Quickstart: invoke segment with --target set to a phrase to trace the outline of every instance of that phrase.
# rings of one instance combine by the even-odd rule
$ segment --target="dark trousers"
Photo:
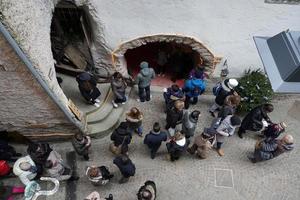
[[[140,101],[143,102],[146,100],[146,101],[150,101],[150,85],[144,88],[139,87],[139,89],[138,87]],[[146,96],[145,94],[146,92]]]
[[[194,154],[198,148],[199,147],[195,144],[194,144],[188,149],[189,153]]]
[[[242,134],[246,133],[246,129],[242,127],[239,127],[238,134],[240,135],[244,135]]]
[[[190,105],[190,103],[193,104],[197,104],[198,100],[198,97],[190,97],[186,95],[185,102],[185,109],[188,109]]]
[[[125,94],[122,99],[118,98],[115,98],[114,102],[117,103],[121,103],[126,102],[126,99],[127,101]]]
[[[219,142],[217,142],[217,149],[221,149],[223,143]]]
[[[151,155],[156,155],[156,154],[158,150],[161,145],[161,144],[157,145],[150,145],[152,146],[148,145],[148,146],[151,151]]]

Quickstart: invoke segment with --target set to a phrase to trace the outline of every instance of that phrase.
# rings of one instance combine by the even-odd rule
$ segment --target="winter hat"
[[[236,79],[229,79],[227,86],[231,89],[235,88],[239,83],[238,82]]]
[[[293,136],[289,134],[288,134],[284,136],[283,135],[282,141],[286,144],[293,144],[294,142]]]
[[[236,116],[232,116],[230,119],[230,121],[231,125],[236,126],[240,125],[241,123],[241,122],[240,118]]]
[[[287,127],[286,123],[285,122],[281,122],[277,125],[282,129],[286,129]]]
[[[191,116],[193,119],[198,120],[199,116],[201,112],[197,110],[194,110],[191,114]]]
[[[148,62],[144,61],[140,63],[140,68],[142,69],[150,67],[149,66]]]
[[[31,165],[29,162],[22,162],[22,164],[21,162],[19,166],[21,170],[26,171],[30,170],[32,166]]]

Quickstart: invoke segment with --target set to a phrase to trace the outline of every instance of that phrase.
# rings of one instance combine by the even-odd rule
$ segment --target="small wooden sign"
[[[69,99],[68,104],[68,106],[72,112],[76,117],[79,121],[82,121],[83,117],[81,112],[77,107],[72,101],[73,100]]]

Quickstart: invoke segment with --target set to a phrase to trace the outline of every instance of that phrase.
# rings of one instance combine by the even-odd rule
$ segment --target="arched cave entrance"
[[[170,86],[175,79],[178,84],[182,85],[184,77],[186,78],[190,70],[196,65],[202,62],[205,67],[206,74],[211,74],[214,70],[217,64],[221,61],[221,57],[216,56],[201,42],[195,38],[181,35],[169,35],[161,34],[159,35],[153,35],[142,37],[122,43],[119,47],[112,52],[112,58],[115,70],[120,72],[125,76],[129,74],[134,75],[139,71],[139,63],[142,61],[146,61],[150,63],[150,66],[159,71],[158,62],[158,53],[161,51],[165,51],[168,56],[168,61],[166,64],[166,77],[158,77],[153,83],[153,85],[164,86]]]
[[[143,61],[148,62],[150,66],[154,68],[158,76],[153,82],[154,85],[162,85],[166,84],[171,81],[173,82],[177,82],[182,85],[182,80],[187,78],[189,73],[191,69],[201,63],[202,59],[199,53],[193,50],[190,46],[183,44],[178,44],[173,41],[171,42],[156,42],[148,43],[139,47],[132,49],[127,50],[125,54],[125,58],[127,63],[128,73],[134,76],[138,73],[139,69],[139,64]]]

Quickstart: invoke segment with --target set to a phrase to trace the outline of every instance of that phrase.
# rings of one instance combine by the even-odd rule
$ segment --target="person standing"
[[[248,156],[249,160],[254,163],[269,160],[274,158],[278,156],[283,153],[290,151],[294,148],[294,140],[292,136],[292,135],[287,134],[280,139],[271,138],[267,138],[257,142],[255,146],[255,150],[253,154],[253,155]]]
[[[263,104],[252,109],[245,117],[242,121],[241,125],[238,131],[238,136],[241,138],[243,138],[243,134],[247,133],[246,132],[246,130],[256,131],[260,131],[267,127],[269,123],[272,123],[268,115],[268,113],[271,113],[274,109],[274,108],[272,104]]]
[[[168,159],[172,161],[172,162],[179,159],[182,153],[186,150],[187,144],[186,139],[183,134],[179,133],[181,132],[176,132],[176,133],[172,139],[166,145],[169,154],[168,155]]]
[[[97,107],[100,107],[99,102],[100,104],[100,100],[98,98],[101,94],[101,93],[97,87],[97,82],[95,78],[91,74],[87,72],[83,72],[76,77],[76,81],[78,82],[78,86],[81,94],[84,98],[85,100],[91,104],[92,104]]]
[[[84,135],[80,133],[76,133],[73,138],[72,140],[72,144],[74,148],[78,155],[82,155],[85,160],[89,160],[89,150],[91,146],[91,140],[89,136]]]
[[[190,104],[190,103],[195,104],[198,102],[198,97],[205,91],[206,85],[205,81],[201,79],[197,79],[194,78],[186,80],[184,86],[182,90],[185,92],[185,109],[188,109]]]
[[[182,124],[182,132],[185,136],[188,141],[190,137],[193,137],[195,132],[198,120],[200,115],[200,111],[196,110],[190,112],[187,110],[186,110],[183,115]]]
[[[136,107],[132,107],[129,112],[126,113],[126,121],[128,125],[132,132],[136,131],[140,137],[142,137],[143,131],[142,123],[143,117],[144,117],[142,112]]]
[[[205,133],[202,133],[202,134],[195,137],[193,145],[186,150],[192,155],[196,153],[199,158],[202,159],[206,159],[208,156],[208,152],[210,148],[211,150],[213,143],[214,137],[213,135],[209,135]]]
[[[142,102],[149,101],[150,101],[151,97],[150,90],[151,80],[155,78],[155,73],[153,69],[154,68],[149,68],[149,63],[144,61],[140,63],[140,67],[141,69],[137,76],[135,83],[138,85],[139,97],[138,101]]]
[[[185,100],[185,96],[183,92],[176,83],[171,86],[172,87],[166,88],[164,90],[163,96],[165,101],[166,107],[166,111],[170,109],[174,106],[174,102],[177,100],[181,100],[183,101]]]
[[[167,123],[165,128],[166,128],[171,136],[174,136],[176,125],[182,123],[183,113],[184,106],[184,102],[180,100],[176,100],[178,101],[175,101],[174,105],[171,109],[167,111],[167,115],[166,120]]]
[[[11,161],[15,161],[18,159],[15,157],[19,157],[23,155],[21,153],[17,153],[14,148],[15,147],[10,146],[7,141],[3,140],[0,139],[0,160]]]
[[[144,144],[146,144],[151,151],[151,158],[154,159],[156,155],[156,153],[161,145],[162,142],[167,140],[167,135],[166,133],[161,131],[160,128],[161,130],[160,124],[157,122],[155,122],[152,129],[149,134],[147,134],[144,140]]]
[[[216,129],[216,135],[217,147],[216,149],[219,156],[224,156],[224,152],[222,148],[223,142],[224,144],[225,137],[229,137],[233,135],[235,131],[236,127],[238,127],[241,123],[241,121],[239,117],[232,115],[228,115],[221,123]]]
[[[145,182],[143,186],[141,186],[137,194],[137,196],[138,200],[154,200],[156,199],[156,195],[157,189],[156,191],[156,186],[155,182],[149,180]]]
[[[105,166],[98,166],[100,167],[94,166],[88,166],[86,170],[86,175],[91,183],[96,186],[101,185],[106,185],[114,175],[110,173],[108,168]]]
[[[209,111],[214,118],[215,116],[215,112],[219,109],[224,105],[224,102],[227,96],[232,95],[237,95],[237,94],[234,89],[238,84],[238,81],[235,79],[225,79],[221,84],[216,94],[215,94],[216,96],[214,104],[210,107]]]
[[[70,167],[66,165],[66,164],[59,153],[53,150],[49,155],[44,165],[48,174],[51,176],[49,177],[55,178],[60,181],[67,180],[77,180],[80,178],[76,176],[72,176],[72,171]]]
[[[120,185],[121,184],[128,182],[130,177],[135,175],[135,172],[136,168],[132,161],[131,160],[127,155],[119,155],[121,156],[117,156],[113,161],[113,162],[119,169],[122,175],[122,177],[119,181]]]
[[[112,75],[111,84],[112,90],[114,94],[115,98],[116,99],[112,100],[113,107],[116,108],[118,107],[118,104],[126,104],[124,103],[128,100],[127,99],[125,95],[126,90],[127,86],[126,82],[121,74],[122,73],[116,72]]]
[[[14,164],[13,169],[13,173],[20,178],[20,180],[25,186],[29,184],[31,180],[33,180],[37,175],[37,168],[34,162],[28,154],[27,156],[19,158]]]
[[[111,136],[111,140],[114,142],[110,145],[110,150],[112,153],[117,155],[122,154],[127,154],[128,152],[128,146],[130,143],[132,138],[132,134],[128,126],[127,122],[121,122],[119,126],[114,130]]]

